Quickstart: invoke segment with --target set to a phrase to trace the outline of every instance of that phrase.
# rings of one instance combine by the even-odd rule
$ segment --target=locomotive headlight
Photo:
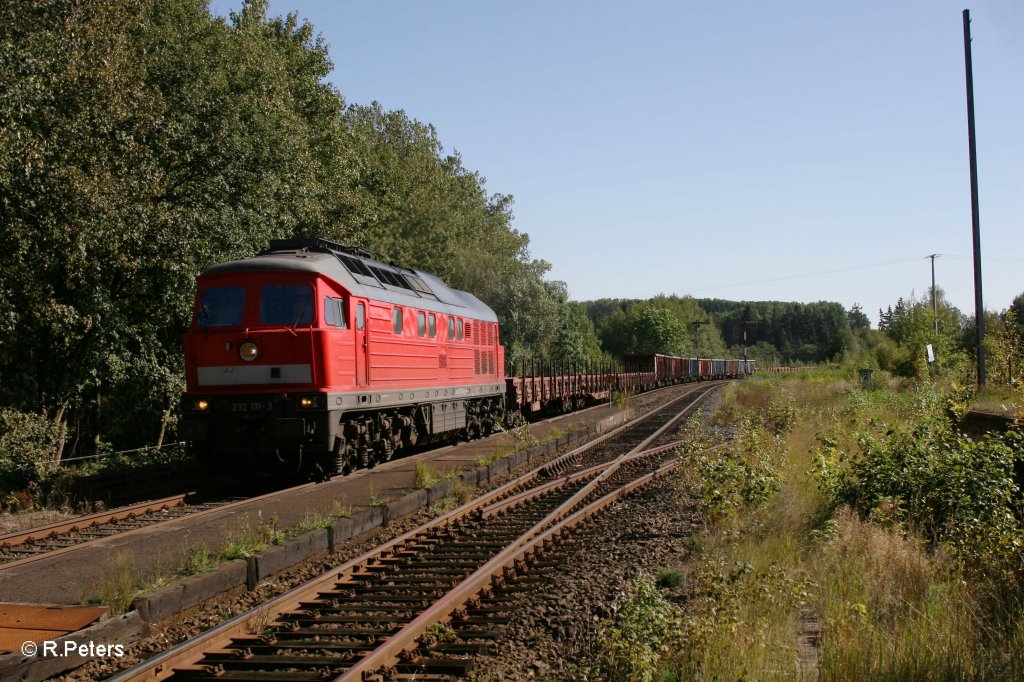
[[[318,400],[317,396],[301,396],[299,399],[299,407],[305,409],[315,408],[318,404]]]
[[[250,362],[256,359],[259,355],[259,348],[257,344],[250,341],[248,341],[241,344],[239,348],[239,356],[245,361]]]
[[[193,408],[195,411],[204,412],[209,408],[209,404],[208,400],[204,399],[196,399],[193,404]]]

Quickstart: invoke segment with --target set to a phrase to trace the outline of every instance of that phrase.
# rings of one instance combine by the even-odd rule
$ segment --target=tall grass
[[[842,508],[833,519],[834,534],[815,551],[815,571],[819,586],[815,600],[817,609],[826,616],[822,650],[825,679],[955,680],[984,678],[988,666],[983,646],[985,635],[974,596],[948,557],[927,552],[923,541],[864,520],[848,508]]]
[[[1009,567],[997,576],[971,569],[971,564],[986,556],[997,566],[1012,566],[1017,555],[1012,549],[1024,542],[1013,522],[982,527],[996,529],[976,539],[963,535],[952,545],[935,528],[925,536],[916,530],[929,526],[900,512],[909,506],[897,499],[881,499],[859,510],[844,505],[838,491],[861,484],[851,461],[870,473],[883,464],[863,459],[889,451],[876,443],[921,431],[919,426],[949,411],[949,399],[932,385],[893,385],[883,378],[867,389],[837,372],[814,372],[750,380],[726,391],[712,429],[733,434],[732,444],[713,455],[703,454],[713,431],[691,422],[692,447],[684,448],[683,496],[698,497],[710,521],[697,544],[699,561],[690,578],[691,597],[669,649],[656,662],[660,679],[726,680],[731,679],[919,680],[1007,679],[1024,677],[1024,636],[1019,601],[1008,594],[1018,584]],[[990,461],[1003,451],[966,444],[963,453]],[[820,637],[812,656],[797,644],[801,636],[820,627]],[[927,472],[929,462],[961,461],[953,457],[924,457],[920,461]],[[894,468],[896,482],[912,474]],[[635,679],[626,674],[608,679]]]

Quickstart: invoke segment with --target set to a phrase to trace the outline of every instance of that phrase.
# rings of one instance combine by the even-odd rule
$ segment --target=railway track
[[[157,500],[74,518],[0,536],[0,572],[96,544],[112,536],[121,536],[150,530],[155,526],[187,517],[196,519],[286,492],[292,492],[316,485],[309,483],[284,491],[277,491],[256,497],[227,497],[205,502],[189,501],[190,493],[184,493]]]
[[[111,536],[128,534],[188,516],[198,519],[215,512],[228,510],[234,507],[306,489],[315,484],[307,483],[255,496],[240,496],[218,493],[211,489],[201,493],[184,493],[121,507],[103,512],[77,517],[42,526],[0,535],[0,572],[96,544]],[[597,461],[602,456],[598,452],[586,455],[577,454],[552,463],[545,476],[578,464],[581,458]],[[619,432],[614,431],[573,452],[588,452]]]
[[[544,566],[544,553],[566,533],[632,491],[663,474],[673,463],[663,463],[674,444],[667,435],[713,388],[694,389],[629,426],[620,428],[447,514],[152,659],[113,678],[116,682],[171,679],[292,680],[361,680],[385,670],[388,675],[420,680],[445,679],[466,673],[471,657],[496,637],[495,627],[509,618],[501,608],[514,584],[529,581],[528,564]]]

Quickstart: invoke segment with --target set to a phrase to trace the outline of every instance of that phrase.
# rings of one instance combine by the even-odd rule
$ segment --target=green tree
[[[163,177],[150,142],[162,138],[158,125],[163,110],[157,93],[147,86],[138,41],[147,20],[143,2],[40,2],[23,11],[11,6],[3,18],[0,81],[11,85],[0,103],[0,200],[4,216],[0,241],[2,308],[7,311],[0,344],[0,402],[27,412],[42,411],[64,426],[71,410],[91,405],[87,418],[99,419],[100,396],[130,374],[143,382],[153,374],[153,359],[163,360],[158,338],[159,310],[153,322],[141,314],[152,301],[146,283],[166,277],[166,261],[148,259],[170,222],[156,198],[163,193]]]
[[[759,324],[747,327],[749,345],[765,340],[776,348],[783,361],[821,362],[842,356],[850,327],[850,320],[846,310],[838,303],[820,301],[808,304],[776,301],[736,302],[713,299],[701,299],[696,302],[707,312],[720,328],[723,339],[729,346],[736,347],[742,345],[744,321],[757,320]]]
[[[724,355],[726,346],[716,324],[693,298],[661,295],[645,301],[605,299],[586,303],[588,317],[593,321],[603,349],[613,356],[620,357],[625,354],[647,352],[637,349],[653,345],[647,341],[654,338],[653,346],[676,347],[679,351],[671,354],[686,356],[700,355],[704,357]],[[649,319],[641,321],[640,317],[651,307],[662,310],[667,316],[657,315],[667,320],[669,327],[678,327],[671,333],[667,345],[656,340],[661,332],[650,332],[660,326]]]
[[[854,303],[852,307],[847,311],[847,315],[849,322],[850,329],[870,329],[870,321],[868,317],[863,311],[862,307],[858,303]]]
[[[683,355],[688,341],[686,330],[682,323],[665,308],[651,303],[636,305],[630,312],[630,326],[632,341],[630,352],[637,354],[647,354],[656,353],[679,356]]]
[[[986,356],[986,375],[990,382],[1024,389],[1024,336],[1018,323],[1016,310],[1011,306],[1007,311],[991,320],[986,320],[986,336],[985,340]]]
[[[266,0],[249,0],[227,21],[212,16],[203,0],[42,0],[1,9],[0,106],[0,336],[0,406],[48,416],[80,444],[110,440],[127,447],[162,438],[183,385],[180,339],[190,317],[195,276],[210,264],[254,254],[275,237],[323,236],[386,254],[387,259],[432,271],[495,307],[512,350],[542,351],[557,329],[564,285],[544,280],[549,264],[529,257],[527,236],[512,229],[511,197],[486,193],[483,178],[463,167],[458,154],[446,154],[433,127],[375,105],[350,107],[325,78],[333,68],[324,41],[294,15],[270,19]]]
[[[500,194],[488,195],[483,178],[463,167],[458,153],[446,154],[434,127],[409,119],[403,111],[387,111],[375,102],[368,106],[352,106],[344,112],[361,172],[352,188],[363,213],[354,231],[344,224],[331,237],[383,254],[383,258],[435,273],[453,286],[473,292],[498,313],[509,360],[515,362],[523,358],[544,355],[559,323],[559,308],[564,300],[564,284],[545,280],[550,264],[530,257],[528,237],[512,228],[512,197]]]
[[[1008,312],[1013,314],[1013,323],[1021,334],[1024,335],[1024,293],[1020,293],[1014,298],[1008,310]]]
[[[619,358],[628,353],[632,343],[632,339],[626,312],[631,303],[622,301],[607,299],[603,299],[598,301],[586,303],[588,315],[594,326],[603,349],[613,356]]]
[[[899,297],[885,334],[899,345],[891,369],[899,375],[911,377],[926,377],[929,371],[925,346],[931,344],[935,355],[937,368],[955,370],[962,368],[968,361],[961,342],[965,325],[963,315],[947,301],[941,288],[936,288],[939,333],[935,333],[935,317],[930,300],[917,300],[913,293],[906,299]]]
[[[561,306],[558,327],[551,345],[551,358],[567,366],[583,367],[587,365],[599,363],[602,359],[601,347],[592,323],[586,313],[584,303],[566,302]]]

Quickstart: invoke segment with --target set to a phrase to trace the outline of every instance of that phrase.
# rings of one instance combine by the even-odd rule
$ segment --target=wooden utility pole
[[[978,385],[982,389],[985,385],[985,369],[983,340],[985,327],[982,288],[980,231],[976,150],[973,75],[969,9],[964,9],[963,14],[963,21],[968,119],[969,153],[971,193],[975,296],[977,340],[977,363]]]
[[[935,258],[940,257],[942,254],[931,254],[925,257],[931,259],[931,298],[933,310],[934,332],[937,341],[939,330],[936,293],[935,272]]]

